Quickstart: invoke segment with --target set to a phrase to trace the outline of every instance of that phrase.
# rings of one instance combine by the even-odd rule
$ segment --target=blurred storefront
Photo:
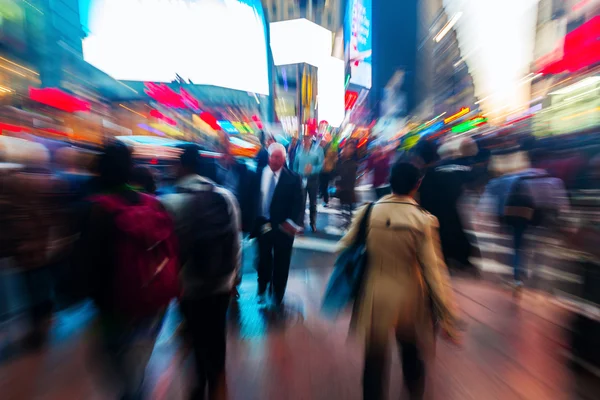
[[[535,53],[535,61],[532,66],[533,83],[532,88],[532,106],[542,108],[533,119],[533,128],[536,135],[542,136],[592,130],[600,126],[600,1],[567,1],[561,2],[542,0],[539,4]]]

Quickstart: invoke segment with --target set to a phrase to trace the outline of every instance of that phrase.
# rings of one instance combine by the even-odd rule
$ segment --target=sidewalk
[[[543,297],[526,294],[520,304],[515,303],[509,291],[481,282],[454,280],[463,319],[467,322],[463,348],[457,348],[439,340],[437,358],[429,376],[429,399],[460,400],[510,400],[514,399],[553,400],[594,399],[600,391],[600,385],[594,381],[580,381],[568,368],[564,352],[568,347],[565,334],[569,314]],[[322,319],[318,312],[321,297],[330,269],[323,268],[316,270],[292,270],[286,301],[289,309],[284,320],[275,318],[258,305],[254,296],[256,287],[254,274],[245,274],[239,309],[232,309],[228,354],[228,376],[232,400],[311,400],[360,399],[360,388],[362,359],[360,347],[347,338],[348,317],[334,323]],[[56,316],[53,345],[41,354],[24,356],[13,360],[0,360],[0,391],[2,399],[25,400],[109,399],[110,395],[96,384],[88,355],[91,310],[84,309]],[[148,369],[147,386],[151,399],[177,400],[186,398],[190,359],[184,356],[177,338],[173,334],[178,321],[175,313],[171,313],[159,340]],[[402,385],[397,357],[393,356],[390,390],[390,399],[401,399]]]

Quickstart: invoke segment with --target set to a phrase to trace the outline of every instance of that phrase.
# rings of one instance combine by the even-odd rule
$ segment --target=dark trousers
[[[389,373],[389,357],[388,346],[384,344],[371,344],[367,346],[365,360],[363,376],[363,396],[364,400],[378,400],[387,398]],[[422,399],[424,394],[425,382],[425,365],[423,360],[417,347],[414,343],[399,341],[398,344],[404,379],[404,383],[410,394],[410,400]]]
[[[181,304],[181,310],[185,318],[187,333],[192,344],[195,358],[197,383],[192,399],[204,399],[207,385],[210,398],[214,398],[214,394],[225,389],[226,385],[225,373],[226,355],[227,310],[230,302],[230,294],[226,293],[195,299],[182,299]]]
[[[375,189],[376,196],[377,200],[378,200],[387,195],[391,194],[391,190],[390,186],[386,186],[382,187],[379,187]]]
[[[47,266],[41,268],[33,269],[24,271],[23,276],[27,295],[29,303],[29,316],[34,332],[38,333],[39,330],[43,328],[44,323],[51,317],[54,305],[53,298],[53,279],[51,266]]]
[[[294,238],[278,230],[275,226],[273,230],[258,237],[258,243],[259,249],[257,270],[258,274],[258,290],[261,294],[265,292],[270,282],[272,288],[274,301],[279,305],[283,300],[287,284],[292,253]]]
[[[323,198],[324,203],[328,205],[330,197],[329,194],[329,186],[331,179],[331,172],[322,172],[319,177],[319,185],[320,189],[319,190]]]
[[[515,224],[512,229],[513,240],[514,254],[513,260],[514,280],[517,282],[521,282],[523,278],[526,271],[526,261],[524,247],[524,239],[525,233],[527,229],[527,225],[525,222],[521,224]]]
[[[306,210],[305,212],[306,204],[306,198],[308,197],[309,202],[310,218],[310,224],[316,224],[317,210],[317,197],[319,186],[319,181],[318,176],[312,176],[308,178],[306,187],[304,191],[304,198],[303,211],[302,215],[303,215],[302,221],[304,221]]]
[[[124,320],[115,316],[114,313],[100,310],[99,317],[99,327],[101,351],[95,358],[101,359],[106,356],[106,377],[111,378],[117,386],[121,393],[120,400],[141,400],[145,398],[143,386],[146,367],[150,359],[164,319],[165,310],[158,311],[156,315],[135,321]]]

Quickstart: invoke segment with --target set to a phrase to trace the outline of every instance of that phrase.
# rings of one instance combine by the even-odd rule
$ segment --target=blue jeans
[[[521,282],[526,270],[525,260],[524,253],[524,238],[527,228],[526,224],[520,224],[513,227],[512,233],[513,235],[513,245],[514,251],[513,262],[514,280],[517,282]]]

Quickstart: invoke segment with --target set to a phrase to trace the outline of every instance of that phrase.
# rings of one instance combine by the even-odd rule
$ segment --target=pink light
[[[174,120],[166,116],[157,110],[154,109],[150,111],[150,116],[151,116],[162,121],[163,121],[172,126],[176,126],[177,124],[178,123]]]
[[[180,95],[174,91],[165,84],[157,84],[149,82],[146,85],[145,93],[150,97],[159,103],[167,107],[176,108],[187,108],[187,107],[181,95]]]
[[[31,87],[29,90],[29,95],[31,100],[71,113],[79,111],[87,111],[91,110],[91,104],[88,102],[66,93],[56,88],[46,88],[40,89]]]

